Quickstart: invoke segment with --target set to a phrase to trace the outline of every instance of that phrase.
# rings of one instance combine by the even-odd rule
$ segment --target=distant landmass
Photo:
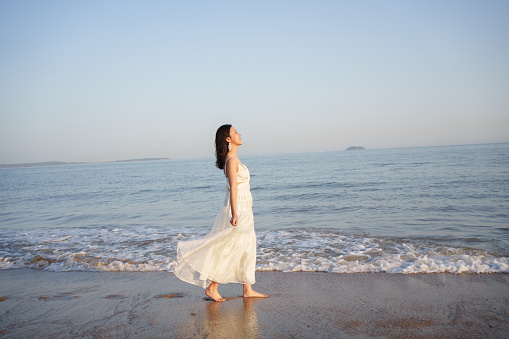
[[[0,164],[0,168],[7,168],[28,167],[36,167],[51,166],[74,165],[92,164],[105,163],[115,163],[130,162],[149,161],[172,160],[169,158],[143,158],[141,159],[133,159],[121,160],[102,162],[65,162],[53,161],[45,162],[31,163],[9,164]]]
[[[350,151],[365,150],[365,148],[361,146],[351,146],[349,147],[345,150]]]

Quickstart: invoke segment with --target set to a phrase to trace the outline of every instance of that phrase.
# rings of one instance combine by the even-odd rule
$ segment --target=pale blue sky
[[[509,141],[509,1],[214,1],[12,1],[0,1],[0,163],[50,161],[98,161],[150,157],[193,158],[212,156],[215,130],[223,123],[231,123],[242,133],[244,144],[239,154],[257,154],[341,150],[352,145],[361,145],[370,148],[403,147]]]

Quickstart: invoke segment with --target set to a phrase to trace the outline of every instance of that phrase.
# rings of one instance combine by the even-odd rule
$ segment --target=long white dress
[[[182,280],[206,288],[213,281],[219,283],[255,283],[256,245],[256,236],[254,230],[254,221],[252,209],[252,197],[249,183],[250,177],[249,170],[244,165],[240,165],[237,174],[237,205],[238,225],[233,227],[230,223],[231,216],[230,189],[228,178],[227,180],[226,195],[224,203],[215,220],[214,226],[209,234],[202,238],[179,242],[177,246],[177,265],[175,269],[175,275]]]

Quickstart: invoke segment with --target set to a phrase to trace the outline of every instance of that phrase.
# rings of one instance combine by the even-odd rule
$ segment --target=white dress
[[[230,191],[229,182],[227,178],[226,196],[224,203],[215,220],[214,226],[209,234],[202,238],[179,242],[177,246],[177,265],[175,269],[175,275],[182,280],[206,288],[212,281],[223,284],[228,283],[246,283],[251,284],[255,283],[256,245],[256,236],[254,230],[254,221],[252,209],[252,198],[249,185],[250,175],[248,169],[244,165],[240,165],[237,174],[237,205],[238,225],[233,227],[230,223],[231,216]]]

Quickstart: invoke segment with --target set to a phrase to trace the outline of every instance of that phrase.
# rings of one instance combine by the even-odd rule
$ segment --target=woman
[[[176,276],[184,281],[206,288],[205,294],[215,301],[224,301],[218,291],[219,283],[243,283],[243,297],[267,297],[267,295],[256,292],[252,289],[251,284],[255,283],[256,239],[249,182],[250,177],[248,169],[240,161],[237,155],[238,146],[242,145],[241,135],[230,125],[223,125],[217,130],[215,142],[216,154],[216,166],[224,171],[227,181],[227,193],[223,207],[217,216],[211,232],[204,238],[177,243],[177,265],[175,269]]]

